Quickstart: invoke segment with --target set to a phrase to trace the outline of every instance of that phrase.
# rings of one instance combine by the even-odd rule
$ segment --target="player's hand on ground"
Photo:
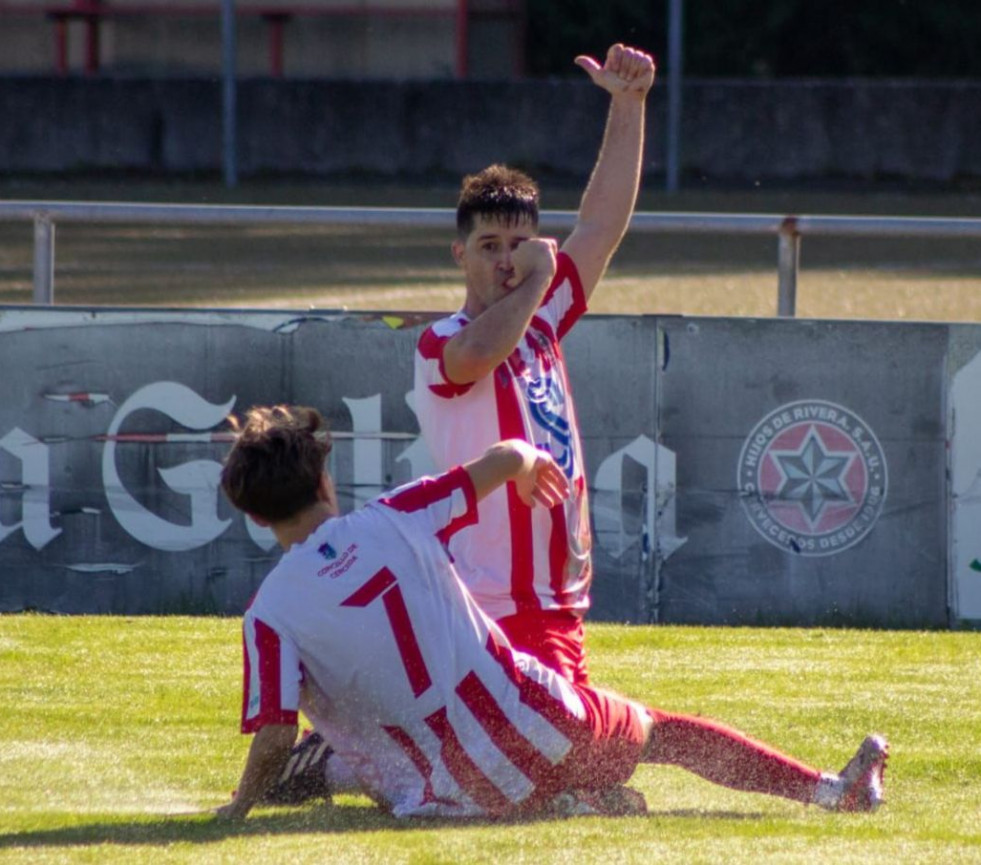
[[[524,461],[523,469],[514,480],[515,486],[520,499],[530,508],[539,503],[549,509],[560,503],[570,495],[569,481],[551,455],[523,441],[517,441],[513,444],[521,451]]]
[[[615,96],[621,94],[632,94],[643,98],[653,85],[655,77],[655,64],[652,56],[640,50],[617,43],[609,48],[605,62],[602,66],[593,58],[583,55],[575,57],[575,63],[587,72],[594,83]]]
[[[239,812],[241,811],[235,807],[235,802],[233,801],[217,808],[212,812],[218,821],[231,821],[241,819],[243,815]]]
[[[550,282],[555,273],[558,244],[554,238],[534,237],[521,242],[511,254],[511,264],[512,272],[507,281],[509,288],[518,288],[532,277],[537,282],[543,281]]]
[[[225,804],[214,809],[210,812],[214,815],[217,820],[225,822],[244,819],[251,809],[251,805],[246,805],[242,800],[237,797],[237,793],[233,793],[232,800]]]

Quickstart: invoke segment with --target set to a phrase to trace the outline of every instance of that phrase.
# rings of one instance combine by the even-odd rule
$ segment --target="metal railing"
[[[0,203],[0,221],[31,220],[34,225],[33,301],[37,304],[54,304],[55,246],[56,223],[118,223],[212,225],[344,225],[434,228],[455,231],[455,212],[448,208],[376,208],[197,205],[13,201]],[[775,235],[777,239],[777,316],[795,316],[802,236],[961,238],[981,239],[981,218],[846,216],[803,216],[754,214],[680,213],[636,212],[629,227],[632,233],[733,234]],[[570,230],[577,220],[575,211],[542,211],[541,227],[552,230]]]

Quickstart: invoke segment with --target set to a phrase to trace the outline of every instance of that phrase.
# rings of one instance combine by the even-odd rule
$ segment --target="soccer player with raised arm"
[[[457,534],[451,548],[461,576],[485,611],[496,620],[515,646],[538,657],[576,683],[588,683],[582,620],[590,603],[591,544],[586,475],[570,387],[560,343],[583,313],[630,221],[641,177],[646,97],[656,74],[650,55],[618,43],[610,48],[603,65],[583,55],[575,59],[596,85],[609,93],[610,103],[601,150],[581,202],[577,223],[560,249],[552,239],[538,237],[539,190],[530,176],[497,164],[464,179],[457,209],[457,236],[451,250],[465,277],[465,300],[462,310],[429,326],[420,336],[415,357],[415,407],[423,437],[440,471],[478,455],[497,439],[520,438],[553,455],[568,479],[573,493],[562,505],[532,512],[520,507],[513,488],[500,488],[480,504],[480,526]]]
[[[555,508],[569,493],[568,478],[554,458],[518,439],[494,444],[479,457],[438,476],[409,483],[347,515],[339,515],[332,482],[324,464],[331,444],[321,416],[313,409],[279,406],[250,409],[225,462],[220,483],[230,502],[273,531],[285,554],[264,580],[244,616],[242,731],[254,735],[235,796],[215,813],[224,820],[244,817],[276,783],[290,757],[301,710],[351,771],[361,789],[395,816],[506,816],[541,812],[570,797],[583,808],[629,778],[639,762],[674,763],[734,789],[768,793],[837,810],[872,810],[880,804],[887,747],[882,737],[870,736],[840,774],[824,774],[714,721],[665,712],[569,680],[531,656],[515,650],[459,579],[446,546],[455,534],[478,520],[477,503],[507,483],[522,509]]]

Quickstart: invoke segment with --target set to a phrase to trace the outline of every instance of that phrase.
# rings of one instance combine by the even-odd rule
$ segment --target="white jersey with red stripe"
[[[290,548],[263,582],[242,622],[245,666],[242,732],[253,732],[270,723],[295,723],[301,709],[373,797],[397,815],[473,816],[505,813],[546,793],[554,768],[589,731],[582,693],[535,659],[512,650],[495,624],[481,611],[457,577],[445,546],[456,531],[476,521],[476,496],[468,473],[460,467],[438,477],[410,483],[346,516],[326,520],[305,541]]]
[[[479,526],[457,534],[449,546],[461,577],[484,610],[495,619],[534,609],[574,611],[581,614],[588,608],[591,577],[591,541],[586,484],[579,433],[560,341],[586,310],[585,295],[573,260],[560,252],[555,277],[529,327],[510,356],[490,374],[477,382],[459,385],[447,380],[442,354],[448,342],[470,322],[462,311],[434,323],[421,334],[415,356],[414,405],[422,433],[439,471],[475,458],[498,439],[521,438],[551,453],[569,478],[573,493],[565,503],[549,510],[522,508],[511,483],[495,491],[479,504]]]

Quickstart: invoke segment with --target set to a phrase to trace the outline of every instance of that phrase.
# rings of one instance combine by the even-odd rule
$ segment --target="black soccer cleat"
[[[292,749],[288,761],[275,785],[260,798],[261,804],[286,805],[297,805],[315,799],[330,800],[332,794],[325,775],[326,761],[334,751],[319,733],[311,732],[302,738]]]

